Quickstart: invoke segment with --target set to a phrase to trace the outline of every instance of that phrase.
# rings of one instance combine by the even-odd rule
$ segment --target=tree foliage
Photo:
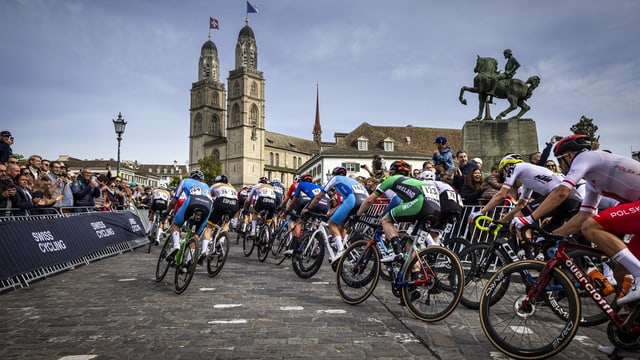
[[[208,155],[210,156],[206,156],[198,161],[199,169],[203,172],[205,177],[204,182],[208,184],[213,184],[217,175],[221,174],[221,163],[212,155]]]
[[[587,135],[592,142],[596,140],[596,136],[595,135],[599,127],[593,123],[593,119],[587,117],[583,115],[580,119],[579,122],[571,126],[570,130],[575,134]]]

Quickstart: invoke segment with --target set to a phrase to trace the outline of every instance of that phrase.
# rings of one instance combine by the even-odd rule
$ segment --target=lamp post
[[[122,116],[121,112],[119,112],[118,117],[116,120],[112,120],[113,122],[115,131],[117,135],[118,146],[117,153],[117,157],[116,176],[120,176],[120,146],[122,138],[122,135],[125,131],[125,127],[127,123],[123,117]]]

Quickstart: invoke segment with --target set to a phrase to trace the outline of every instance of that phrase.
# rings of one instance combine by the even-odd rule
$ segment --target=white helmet
[[[435,181],[435,173],[432,171],[427,170],[420,173],[418,177],[419,180],[424,180]]]

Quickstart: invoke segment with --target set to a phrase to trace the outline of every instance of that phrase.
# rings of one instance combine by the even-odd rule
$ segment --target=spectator
[[[54,161],[50,165],[50,170],[48,176],[51,180],[53,186],[55,186],[52,194],[57,195],[57,199],[53,206],[54,207],[59,209],[64,208],[68,208],[73,206],[73,195],[69,184],[71,181],[66,175],[66,168],[62,162]]]
[[[115,181],[111,180],[104,188],[103,195],[103,200],[102,204],[103,206],[103,210],[115,209],[119,208],[120,204]]]
[[[38,175],[38,179],[39,179],[44,176],[47,177],[50,171],[50,161],[42,158],[41,165]]]
[[[5,130],[0,132],[0,164],[5,164],[7,161],[9,156],[12,155],[12,150],[11,146],[13,143],[13,138],[12,134],[8,131]]]
[[[420,174],[422,171],[421,169],[417,168],[413,170],[412,175],[413,178],[418,178]]]
[[[31,192],[28,188],[29,175],[22,174],[18,176],[17,182],[15,185],[16,190],[16,194],[11,197],[12,207],[21,209],[21,211],[15,211],[14,214],[17,215],[28,215],[30,214],[29,210],[33,209],[34,205],[32,196]]]
[[[7,166],[7,174],[14,184],[17,182],[19,176],[21,171],[20,167],[16,164],[12,163],[8,163]]]
[[[434,164],[433,160],[426,160],[422,165],[422,172],[427,171],[435,172],[434,171]]]
[[[552,159],[550,159],[546,161],[545,167],[549,169],[550,170],[555,173],[559,173],[557,166],[554,160]]]
[[[491,166],[491,173],[484,179],[483,186],[483,192],[481,198],[485,200],[490,200],[501,188],[503,184],[503,179],[501,178],[501,174],[498,167],[498,163]]]
[[[475,167],[473,170],[469,172],[460,190],[460,194],[463,199],[463,203],[466,205],[478,205],[479,203],[478,199],[482,197],[483,191],[483,185],[484,181],[481,170]]]
[[[28,160],[28,164],[27,168],[28,168],[32,175],[34,180],[38,179],[41,168],[42,161],[42,157],[38,155],[31,155]]]
[[[7,165],[12,164],[19,165],[18,160],[18,158],[14,155],[9,155],[6,161],[6,163]]]
[[[458,192],[462,192],[462,187],[468,177],[469,173],[474,169],[479,168],[475,163],[468,161],[468,157],[466,151],[461,150],[456,153],[456,157],[458,161],[458,166],[453,169],[453,186]]]
[[[370,194],[374,192],[377,186],[380,182],[379,180],[373,177],[369,177],[366,181],[366,184],[365,184],[367,192]]]
[[[10,199],[12,197],[16,194],[16,190],[14,182],[8,174],[7,167],[4,163],[0,163],[0,208],[12,208],[12,203]]]
[[[450,185],[454,184],[453,183],[453,177],[451,176],[451,172],[447,167],[446,163],[436,161],[434,167],[436,175],[436,180],[444,182]]]
[[[545,166],[551,150],[554,144],[563,137],[556,135],[554,135],[546,145],[542,153],[538,152],[532,154],[529,159],[531,163],[541,166]]]
[[[94,177],[93,177],[90,169],[85,167],[81,171],[76,182],[72,186],[72,191],[74,199],[74,207],[89,207],[93,208],[95,205],[95,198],[101,198],[101,193],[100,188]]]
[[[475,163],[480,170],[482,170],[482,168],[483,162],[481,158],[477,157],[473,159],[472,158],[471,162]]]
[[[365,164],[362,164],[362,168],[368,172],[370,176],[375,178],[378,179],[382,179],[386,177],[385,171],[383,165],[382,159],[379,155],[375,154],[374,153],[371,168]]]
[[[435,166],[439,163],[445,163],[445,170],[450,170],[454,168],[453,154],[452,154],[451,150],[447,145],[447,140],[445,136],[440,136],[436,138],[435,142],[437,149],[433,151],[432,159]]]

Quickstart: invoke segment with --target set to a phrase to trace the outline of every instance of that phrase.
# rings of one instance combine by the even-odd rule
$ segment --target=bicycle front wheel
[[[459,303],[464,286],[463,269],[457,256],[450,250],[441,246],[431,246],[419,251],[416,257],[413,257],[407,267],[407,271],[403,274],[403,281],[410,284],[402,287],[402,296],[409,312],[415,317],[423,321],[430,322],[440,321],[453,312]]]
[[[243,256],[248,257],[252,254],[255,243],[255,237],[251,236],[247,233],[245,232],[243,235]]]
[[[185,245],[184,252],[182,256],[182,262],[176,266],[175,277],[175,287],[174,291],[178,294],[184,293],[192,279],[196,269],[197,263],[196,258],[197,240],[192,237]]]
[[[148,250],[147,252],[150,253],[151,251],[152,245],[153,247],[155,240],[157,239],[158,225],[158,224],[155,220],[152,224],[152,226],[149,232],[148,239],[149,239]]]
[[[555,268],[550,271],[548,279],[540,279],[547,284],[538,298],[527,299],[527,292],[537,280],[546,264],[540,261],[524,260],[505,266],[491,277],[484,289],[480,302],[480,320],[484,333],[494,346],[507,355],[517,359],[540,359],[552,356],[563,350],[571,341],[578,330],[580,317],[580,302],[575,288],[572,282],[562,270]],[[501,297],[494,296],[494,291],[506,290]],[[555,296],[549,297],[548,291],[553,291]],[[505,289],[502,284],[508,284]]]
[[[306,279],[311,277],[317,273],[321,266],[324,259],[325,249],[324,239],[316,233],[314,237],[312,234],[304,234],[302,241],[302,248],[300,252],[294,251],[292,258],[292,267],[295,273],[301,278]]]
[[[381,263],[380,262],[380,253],[375,243],[366,239],[352,240],[351,245],[346,249],[341,257],[338,261],[336,273],[336,283],[338,294],[343,301],[348,304],[353,305],[359,304],[363,302],[372,294],[375,289],[379,279]]]
[[[256,245],[258,258],[260,262],[264,262],[269,254],[271,246],[270,237],[270,231],[267,225],[262,227],[259,233],[258,238]]]
[[[160,252],[156,266],[155,279],[158,282],[162,281],[166,275],[170,266],[171,266],[171,262],[167,260],[167,255],[171,249],[172,241],[172,237],[168,236]]]
[[[218,236],[216,241],[212,241],[209,243],[209,247],[207,259],[207,272],[210,277],[216,276],[222,269],[226,261],[230,249],[229,238],[229,234],[226,232],[221,232]]]

